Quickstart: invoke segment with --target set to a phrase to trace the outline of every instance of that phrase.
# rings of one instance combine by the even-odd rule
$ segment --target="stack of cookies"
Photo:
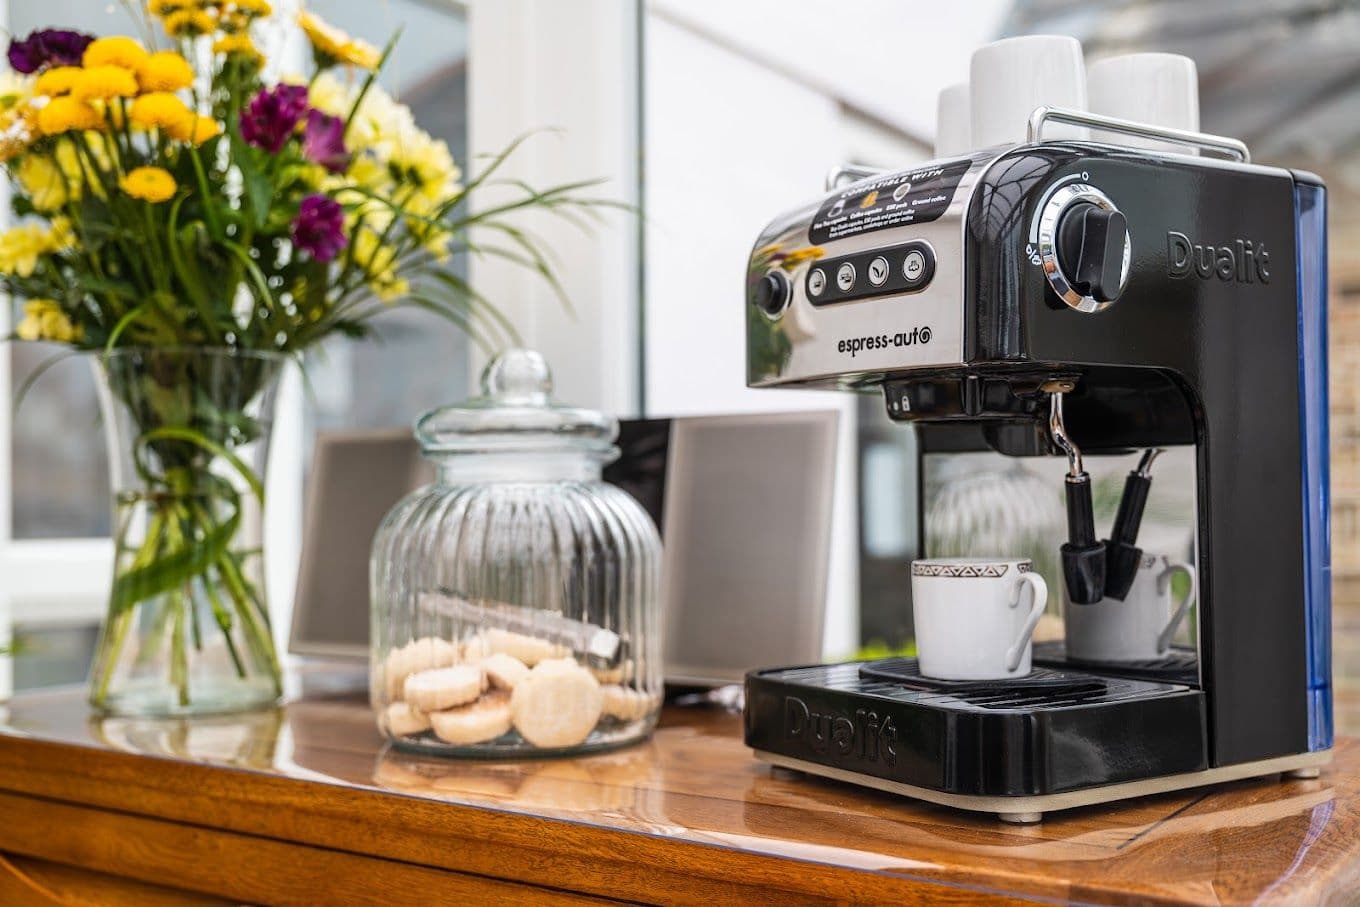
[[[472,746],[497,740],[513,730],[532,746],[551,750],[582,745],[601,722],[629,723],[643,719],[659,706],[659,697],[632,687],[633,664],[628,659],[606,668],[583,665],[566,648],[540,638],[498,629],[486,629],[457,644],[435,637],[420,638],[390,652],[381,667],[380,689],[386,689],[388,702],[379,720],[391,737],[419,738],[429,734],[451,746]]]

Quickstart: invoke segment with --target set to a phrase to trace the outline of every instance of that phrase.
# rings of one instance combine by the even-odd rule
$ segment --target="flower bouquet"
[[[16,226],[0,234],[0,286],[23,304],[14,335],[94,353],[114,479],[116,564],[109,609],[91,678],[91,701],[104,712],[158,714],[228,711],[271,703],[280,696],[280,673],[263,592],[261,529],[264,466],[275,381],[287,358],[334,334],[363,337],[373,317],[393,306],[416,306],[453,323],[484,345],[514,339],[513,327],[447,264],[453,254],[498,255],[531,269],[559,288],[545,255],[511,218],[520,209],[543,209],[577,222],[605,202],[582,196],[589,181],[539,190],[508,181],[496,206],[473,212],[467,196],[494,177],[513,145],[465,182],[445,143],[419,129],[410,111],[375,82],[394,41],[382,52],[304,12],[297,21],[313,48],[314,70],[308,77],[272,79],[256,40],[277,23],[266,0],[151,0],[144,40],[48,29],[11,41],[0,97],[0,160],[11,178]]]

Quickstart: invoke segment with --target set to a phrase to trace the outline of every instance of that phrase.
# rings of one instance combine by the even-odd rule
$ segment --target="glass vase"
[[[90,673],[90,702],[100,713],[113,715],[180,716],[241,711],[275,704],[281,696],[281,671],[273,640],[264,586],[263,488],[277,381],[287,359],[284,355],[215,348],[126,348],[97,356],[95,367],[111,472],[115,566],[108,608]]]

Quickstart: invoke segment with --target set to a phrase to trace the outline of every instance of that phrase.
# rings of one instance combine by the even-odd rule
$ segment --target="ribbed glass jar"
[[[381,731],[401,748],[474,756],[574,753],[625,744],[648,736],[661,704],[659,585],[660,540],[648,514],[627,492],[601,481],[602,467],[616,457],[617,422],[601,414],[554,404],[546,365],[538,354],[515,349],[494,360],[483,375],[483,397],[429,412],[417,422],[416,436],[437,467],[437,481],[405,498],[387,515],[375,538],[371,568],[372,619],[371,696]]]

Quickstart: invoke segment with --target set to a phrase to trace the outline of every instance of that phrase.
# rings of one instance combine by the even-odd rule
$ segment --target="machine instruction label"
[[[943,215],[952,201],[957,187],[974,162],[969,158],[897,173],[857,183],[828,199],[817,212],[809,230],[809,241],[816,245],[872,231],[932,221]]]

